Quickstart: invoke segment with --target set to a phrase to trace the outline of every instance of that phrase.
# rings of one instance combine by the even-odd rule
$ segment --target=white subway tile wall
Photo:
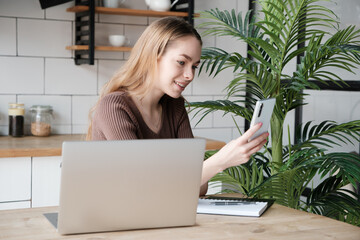
[[[8,17],[31,18],[44,19],[45,15],[45,11],[41,9],[40,4],[38,0],[20,0],[14,1],[0,0],[0,16]]]
[[[27,129],[29,122],[29,107],[36,104],[48,104],[54,107],[53,134],[85,133],[87,130],[89,109],[96,103],[100,89],[111,77],[127,58],[130,53],[95,51],[95,65],[74,65],[73,51],[65,50],[66,46],[74,43],[74,13],[66,12],[66,8],[74,5],[73,1],[43,10],[38,0],[18,0],[14,1],[0,0],[0,135],[8,135],[8,123],[7,110],[9,102],[24,102],[26,107]],[[355,93],[326,91],[322,92],[308,91],[310,95],[305,98],[309,103],[304,109],[304,121],[311,120],[318,122],[327,119],[343,122],[360,118],[360,93]],[[108,45],[108,34],[125,34],[133,44],[148,24],[157,19],[150,17],[135,17],[100,14],[95,15],[95,43]],[[219,112],[209,114],[196,126],[200,117],[190,113],[191,124],[195,135],[219,140],[228,141],[239,136],[238,130],[231,115],[224,115]],[[195,77],[194,82],[185,90],[184,95],[189,102],[196,101],[223,99],[225,95],[224,89],[229,81],[233,79],[233,73],[229,68],[214,78],[204,73]],[[248,8],[248,1],[238,0],[195,0],[195,11],[198,12],[213,8],[242,11],[244,15]],[[231,52],[237,51],[244,55],[247,48],[245,44],[232,38],[204,37],[204,47],[216,46]],[[148,9],[144,0],[129,0],[124,3],[124,7],[139,9]],[[359,71],[354,74],[344,74],[344,80],[359,80]],[[293,125],[295,114],[291,113],[286,120],[286,124]],[[238,117],[234,119],[243,132],[244,120]],[[286,72],[290,74],[295,67],[295,63],[291,63]],[[195,27],[204,20],[195,19]],[[359,146],[353,146],[352,150],[358,150]],[[203,33],[203,28],[198,30]]]
[[[71,26],[72,26],[71,22],[53,20],[29,19],[22,19],[18,18],[17,23],[17,30],[18,56],[29,56],[52,57],[71,57],[71,52],[65,49],[63,46],[71,45],[72,41],[71,40]]]
[[[15,103],[16,101],[16,96],[14,95],[0,95],[0,134],[2,133],[6,133],[7,136],[8,132],[8,110],[8,104],[5,103]],[[6,104],[3,104],[4,103]]]
[[[9,57],[5,56],[0,56],[0,94],[12,94],[16,95],[23,94],[44,94],[44,58],[34,57],[17,57],[13,56]]]
[[[3,33],[7,33],[5,34],[1,34],[0,37],[0,54],[3,55],[10,55],[15,56],[16,54],[16,19],[14,18],[6,18],[0,17],[0,32]]]
[[[82,95],[97,94],[97,64],[91,65],[75,65],[73,59],[55,58],[47,58],[45,62],[45,94],[73,95]]]
[[[90,109],[95,105],[98,98],[97,96],[73,96],[72,101],[72,128],[73,126],[72,132],[77,134],[80,133],[85,133],[87,130],[89,113],[89,109]]]

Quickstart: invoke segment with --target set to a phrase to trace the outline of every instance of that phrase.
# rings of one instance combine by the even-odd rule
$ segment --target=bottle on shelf
[[[9,103],[8,113],[9,119],[9,136],[18,137],[23,137],[24,135],[24,117],[25,113],[24,104],[18,103]]]

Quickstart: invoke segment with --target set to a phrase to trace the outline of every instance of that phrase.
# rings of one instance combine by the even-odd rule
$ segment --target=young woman
[[[200,36],[192,26],[182,19],[173,17],[167,17],[154,22],[145,30],[132,49],[129,59],[104,87],[97,103],[90,113],[90,123],[86,140],[152,139],[165,138],[194,138],[184,104],[184,99],[181,94],[194,78],[195,71],[200,62],[202,42]],[[239,138],[230,142],[217,153],[204,162],[200,195],[204,195],[207,190],[207,183],[210,178],[229,167],[239,165],[247,162],[252,154],[260,150],[267,140],[268,132],[249,142],[249,138],[260,128],[261,123],[251,128]]]

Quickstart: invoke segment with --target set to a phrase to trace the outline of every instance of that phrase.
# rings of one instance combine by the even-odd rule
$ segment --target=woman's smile
[[[177,81],[175,81],[176,86],[177,85],[184,90],[186,88],[187,84],[181,83]]]

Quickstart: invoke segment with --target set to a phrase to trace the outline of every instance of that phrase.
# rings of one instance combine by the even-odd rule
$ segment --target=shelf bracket
[[[183,12],[187,12],[188,14],[188,16],[184,18],[192,25],[194,25],[194,0],[179,0],[170,10],[170,11]],[[171,2],[174,2],[176,0],[171,0]]]
[[[94,65],[94,51],[95,45],[94,41],[95,23],[94,25],[95,19],[95,0],[75,0],[75,5],[82,5],[90,7],[88,11],[80,12],[75,13],[75,44],[80,45],[89,46],[87,50],[74,50],[74,60],[76,65],[85,64]]]

